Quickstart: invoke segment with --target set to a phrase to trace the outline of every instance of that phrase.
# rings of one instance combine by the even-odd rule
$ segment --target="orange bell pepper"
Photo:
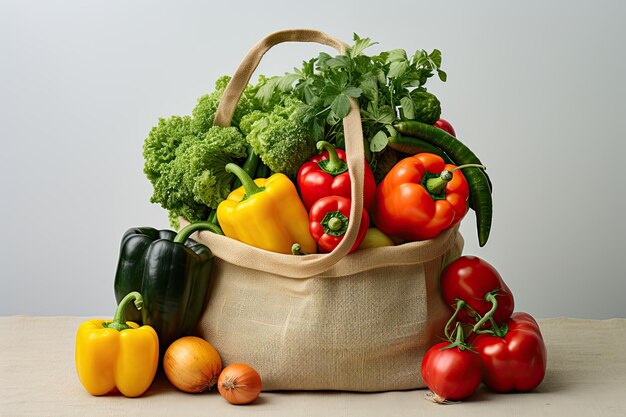
[[[468,184],[460,169],[470,165],[458,166],[447,164],[440,156],[430,153],[421,153],[402,160],[395,165],[378,186],[375,198],[373,214],[374,222],[383,233],[411,241],[424,240],[436,237],[444,230],[456,225],[467,214],[469,191]]]

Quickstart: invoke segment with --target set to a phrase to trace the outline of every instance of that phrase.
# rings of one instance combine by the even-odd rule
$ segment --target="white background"
[[[217,76],[232,73],[249,47],[267,33],[284,28],[301,27],[320,29],[349,42],[354,32],[380,42],[370,52],[399,48],[441,50],[449,82],[430,81],[427,87],[442,100],[443,116],[453,123],[459,137],[482,158],[494,183],[494,223],[488,246],[478,248],[472,212],[464,219],[465,253],[481,256],[497,267],[516,296],[517,308],[541,317],[566,316],[585,318],[625,317],[626,203],[624,182],[626,67],[623,22],[626,15],[625,3],[605,1],[583,2],[520,2],[506,6],[500,1],[448,2],[382,1],[245,2],[64,1],[0,1],[0,251],[0,315],[83,315],[112,314],[114,307],[112,284],[121,235],[130,226],[168,227],[166,211],[149,203],[152,188],[143,173],[142,142],[159,117],[189,114],[199,96],[210,91]],[[288,71],[326,48],[309,45],[282,45],[268,53],[258,72],[273,75]]]

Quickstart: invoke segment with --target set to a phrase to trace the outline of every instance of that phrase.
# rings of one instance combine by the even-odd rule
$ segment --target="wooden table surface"
[[[12,316],[0,318],[0,417],[37,416],[214,416],[218,415],[237,416],[371,416],[461,416],[534,416],[626,416],[626,319],[596,320],[582,320],[566,318],[543,319],[539,321],[548,349],[548,371],[542,384],[533,393],[517,394],[494,394],[482,387],[468,400],[458,404],[441,406],[425,400],[426,390],[378,393],[314,392],[264,392],[252,406],[233,406],[227,403],[214,391],[195,395],[179,392],[160,374],[144,396],[132,399],[119,396],[93,397],[84,390],[77,378],[74,365],[75,330],[85,317],[34,317]]]

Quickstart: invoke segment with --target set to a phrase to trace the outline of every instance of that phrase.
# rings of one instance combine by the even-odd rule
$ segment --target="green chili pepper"
[[[458,165],[471,164],[482,164],[476,155],[460,141],[446,132],[434,126],[414,121],[405,121],[395,125],[396,130],[402,134],[420,139],[440,148],[444,152]],[[470,207],[475,211],[476,215],[479,243],[481,247],[485,245],[489,236],[493,214],[490,180],[482,168],[471,167],[463,170],[464,175],[470,188]]]

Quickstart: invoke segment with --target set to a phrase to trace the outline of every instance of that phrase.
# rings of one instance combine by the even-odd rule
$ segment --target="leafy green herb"
[[[354,43],[344,55],[333,56],[321,52],[316,58],[306,61],[292,73],[270,79],[267,84],[258,90],[258,99],[269,100],[275,94],[275,90],[291,93],[302,102],[299,113],[311,136],[317,140],[324,139],[339,146],[343,146],[343,133],[341,121],[350,111],[350,98],[356,99],[360,105],[364,134],[374,155],[369,160],[374,166],[376,155],[386,148],[389,136],[396,134],[392,126],[399,118],[411,120],[428,116],[429,120],[440,113],[439,103],[434,96],[415,95],[414,92],[426,92],[425,83],[436,73],[441,81],[446,81],[446,74],[441,68],[441,52],[435,48],[430,54],[420,49],[410,56],[402,49],[396,49],[369,56],[364,54],[366,49],[377,44],[368,38],[362,38],[354,34]]]

